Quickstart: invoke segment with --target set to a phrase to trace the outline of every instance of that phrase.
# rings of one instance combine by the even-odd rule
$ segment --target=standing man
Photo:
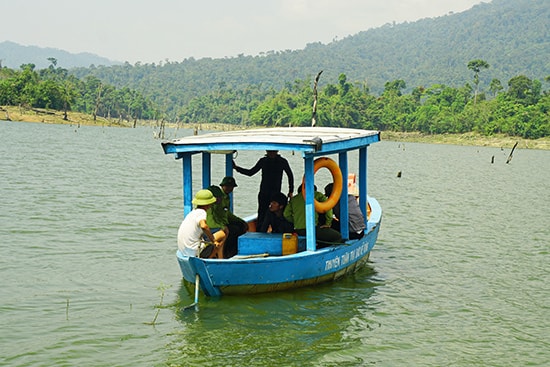
[[[258,160],[256,164],[252,168],[248,169],[238,166],[233,162],[234,169],[240,173],[248,176],[252,176],[261,170],[262,175],[258,197],[258,214],[257,221],[258,225],[263,223],[265,216],[269,209],[269,205],[272,197],[281,191],[283,171],[286,173],[288,180],[288,197],[291,198],[294,188],[294,179],[292,171],[287,160],[278,154],[278,150],[267,150],[266,155]]]

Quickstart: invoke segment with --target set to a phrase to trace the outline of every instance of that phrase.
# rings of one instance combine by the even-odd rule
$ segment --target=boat
[[[289,151],[300,154],[303,160],[303,192],[306,208],[306,236],[297,236],[293,234],[261,233],[255,231],[256,215],[241,216],[249,223],[249,231],[238,238],[238,254],[228,259],[208,259],[183,255],[178,249],[176,255],[184,280],[195,284],[195,302],[197,302],[199,288],[208,296],[237,295],[279,291],[319,284],[336,280],[359,269],[366,263],[378,237],[382,215],[381,207],[376,199],[368,195],[367,162],[369,145],[380,141],[380,131],[346,128],[324,127],[275,127],[213,132],[161,142],[165,154],[171,154],[182,161],[183,181],[183,216],[192,211],[193,187],[208,188],[212,182],[212,160],[214,154],[222,154],[226,176],[233,176],[233,155],[237,152],[247,150],[257,151],[261,154],[268,150]],[[318,245],[315,236],[315,213],[318,202],[314,199],[315,171],[327,167],[335,180],[335,189],[329,200],[339,201],[341,214],[341,232],[344,242],[323,247]],[[362,239],[350,240],[348,225],[348,185],[342,184],[336,190],[336,180],[356,174],[359,193],[358,201],[365,218],[366,228]],[[288,253],[283,251],[285,245],[295,238],[295,248]],[[357,166],[350,171],[350,153],[354,155]],[[195,173],[200,183],[195,180]]]

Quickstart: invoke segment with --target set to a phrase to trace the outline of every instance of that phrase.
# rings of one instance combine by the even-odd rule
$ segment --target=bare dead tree
[[[159,135],[160,140],[165,138],[165,131],[166,121],[163,117],[160,124]]]
[[[9,112],[7,108],[5,109],[4,110],[1,106],[0,109],[1,110],[5,112],[5,120],[7,121],[11,121],[11,119],[9,115]]]
[[[512,161],[513,153],[518,144],[518,142],[516,142],[511,151],[507,159],[506,164],[510,163],[511,159]]]
[[[96,101],[93,113],[93,119],[95,123],[97,116],[97,115],[101,101],[101,97],[103,86],[103,85],[101,82],[98,86],[97,95]]]
[[[317,113],[317,99],[318,95],[317,91],[317,87],[320,76],[321,75],[323,71],[321,70],[317,75],[314,82],[313,93],[314,98],[313,105],[312,118],[312,122],[311,126],[313,127],[316,125]]]

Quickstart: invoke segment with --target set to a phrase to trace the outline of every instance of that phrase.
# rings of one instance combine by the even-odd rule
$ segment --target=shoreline
[[[501,134],[490,136],[485,136],[471,132],[462,134],[449,134],[427,135],[417,132],[410,132],[404,133],[388,131],[382,131],[381,136],[382,140],[392,141],[421,143],[454,145],[465,146],[493,147],[504,148],[511,148],[518,142],[517,149],[527,149],[550,150],[550,137],[547,137],[535,140],[518,137],[509,136]]]
[[[511,148],[518,142],[517,149],[529,149],[550,150],[550,137],[534,140],[502,135],[485,136],[474,133],[428,135],[417,132],[403,132],[381,131],[381,140],[386,141],[422,143],[488,147]],[[128,121],[98,117],[95,122],[92,116],[83,113],[67,112],[68,120],[63,120],[63,112],[59,111],[42,109],[26,109],[15,106],[0,106],[0,120],[19,122],[26,122],[75,125],[119,127],[131,128],[134,124]],[[243,127],[234,125],[217,123],[189,123],[178,127],[199,130],[237,130],[252,127],[248,126]],[[138,120],[135,126],[159,127],[157,122],[151,121]],[[176,124],[168,123],[166,128],[176,128]]]

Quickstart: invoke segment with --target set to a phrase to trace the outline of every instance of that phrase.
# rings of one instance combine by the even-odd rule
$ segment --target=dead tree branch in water
[[[506,164],[510,163],[511,159],[512,161],[513,153],[518,144],[518,142],[516,142],[511,151],[507,159]]]

